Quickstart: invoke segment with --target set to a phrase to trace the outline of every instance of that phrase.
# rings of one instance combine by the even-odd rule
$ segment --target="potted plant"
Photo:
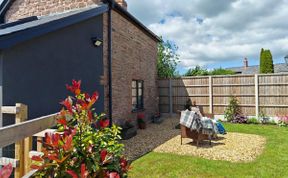
[[[121,133],[121,137],[123,140],[127,140],[137,135],[137,129],[133,123],[132,124],[132,119],[128,119],[126,120],[122,119],[118,119],[117,122],[118,122],[117,124],[122,128]]]
[[[144,119],[145,117],[143,113],[141,113],[137,115],[137,120],[139,129],[146,129],[146,123]]]
[[[159,124],[163,122],[163,119],[161,118],[161,114],[158,112],[152,116],[152,122],[155,123]]]

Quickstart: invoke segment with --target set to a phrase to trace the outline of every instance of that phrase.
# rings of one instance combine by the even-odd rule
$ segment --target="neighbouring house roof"
[[[253,65],[255,66],[250,66],[245,68],[243,67],[237,67],[228,68],[226,69],[231,70],[237,73],[242,74],[258,74],[259,72],[259,65]],[[288,72],[288,67],[285,63],[281,63],[279,64],[274,64],[274,73],[284,73]]]
[[[99,15],[104,13],[109,10],[109,6],[106,4],[99,4],[101,5],[96,5],[68,12],[52,15],[40,17],[39,19],[35,17],[26,18],[15,22],[0,25],[0,49],[8,48],[14,45],[32,38],[43,35],[50,32],[54,31],[82,21]],[[139,21],[133,16],[119,5],[116,3],[114,9],[120,13],[126,18],[136,25],[148,35],[150,36],[155,40],[159,42],[161,39],[146,27]],[[0,7],[0,12],[2,12],[1,10],[3,3]],[[14,1],[12,0],[3,0],[6,1]]]

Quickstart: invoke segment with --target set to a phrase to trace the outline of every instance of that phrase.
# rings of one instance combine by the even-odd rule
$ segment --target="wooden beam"
[[[19,108],[18,108],[14,106],[2,106],[1,109],[2,113],[5,114],[17,114],[19,112]]]
[[[33,174],[37,172],[37,170],[31,170],[31,171],[27,173],[27,174],[22,177],[23,178],[30,178]]]
[[[19,165],[15,170],[15,178],[21,178],[24,174],[24,164],[25,166],[24,157],[24,138],[23,140],[19,140],[16,142],[15,143],[15,159],[19,160]],[[25,105],[20,103],[16,103],[16,107],[14,107],[16,112],[15,121],[16,125],[18,123],[21,123],[27,120],[28,114],[28,107]]]
[[[41,131],[54,126],[56,125],[56,117],[58,113],[54,114],[53,114],[46,116],[45,116],[31,120],[21,123],[1,128],[0,129],[0,147],[4,147],[11,144],[30,136],[35,134]]]
[[[0,166],[2,166],[6,165],[10,163],[13,165],[11,166],[15,168],[19,166],[19,160],[10,158],[2,157],[0,159]]]
[[[32,137],[28,137],[24,139],[24,174],[26,174],[31,170],[30,165],[31,167],[31,158],[28,156],[30,156],[29,154],[32,149]]]
[[[32,158],[34,156],[43,156],[44,153],[42,152],[34,151],[30,151],[28,155],[29,155],[29,158]]]
[[[287,86],[288,84],[288,83],[260,83],[259,86]]]
[[[33,136],[37,137],[41,137],[44,138],[45,137],[45,133],[53,133],[57,132],[57,129],[46,129],[44,130],[33,135]]]
[[[173,113],[173,87],[171,77],[169,80],[169,110],[171,116]]]
[[[254,78],[255,86],[255,113],[257,119],[259,116],[259,78],[257,74],[255,74],[255,80]]]
[[[236,87],[249,86],[254,86],[254,84],[248,84],[250,83],[246,84],[245,83],[241,84],[213,84],[214,87],[234,87],[232,86]]]
[[[209,112],[212,113],[213,113],[213,80],[212,76],[209,76]]]
[[[183,87],[189,88],[196,87],[208,87],[210,86],[205,84],[201,85],[195,85],[197,84],[193,85],[175,85],[172,87],[180,87],[178,88]]]

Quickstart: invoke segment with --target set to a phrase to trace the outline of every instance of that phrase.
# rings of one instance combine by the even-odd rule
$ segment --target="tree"
[[[235,72],[231,70],[225,69],[224,69],[220,67],[221,68],[213,69],[214,70],[210,72],[210,75],[231,75],[235,74]]]
[[[271,53],[270,50],[264,50],[262,47],[260,54],[260,73],[274,73],[274,71],[273,58]]]
[[[179,56],[177,53],[178,47],[174,44],[169,41],[165,41],[161,40],[163,41],[158,45],[158,56],[157,65],[158,77],[161,78],[171,78],[176,76],[177,74],[176,68],[179,61]]]
[[[216,75],[232,75],[236,73],[234,71],[221,68],[214,69],[211,71],[206,70],[208,69],[202,68],[199,66],[194,67],[196,68],[190,69],[183,75],[186,76],[199,76]]]
[[[197,65],[195,68],[191,68],[183,75],[186,76],[200,76],[209,75],[209,73],[207,69],[203,68],[201,68],[201,67]]]

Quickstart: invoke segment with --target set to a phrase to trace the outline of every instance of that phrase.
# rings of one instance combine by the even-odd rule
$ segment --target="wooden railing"
[[[27,120],[28,112],[28,108],[25,104],[18,103],[14,106],[2,106],[1,108],[2,114],[11,114],[15,115],[15,124],[5,127],[0,128],[0,149],[11,144],[15,143],[15,158],[6,158],[4,157],[0,158],[0,166],[5,164],[11,163],[15,169],[15,178],[19,178],[30,172],[31,155],[36,152],[31,152],[32,148],[32,135],[42,139],[44,132],[53,132],[53,130],[47,129],[52,127],[56,125],[56,119],[57,113],[50,115],[33,119],[31,120]],[[41,151],[41,145],[37,144],[37,151]]]

